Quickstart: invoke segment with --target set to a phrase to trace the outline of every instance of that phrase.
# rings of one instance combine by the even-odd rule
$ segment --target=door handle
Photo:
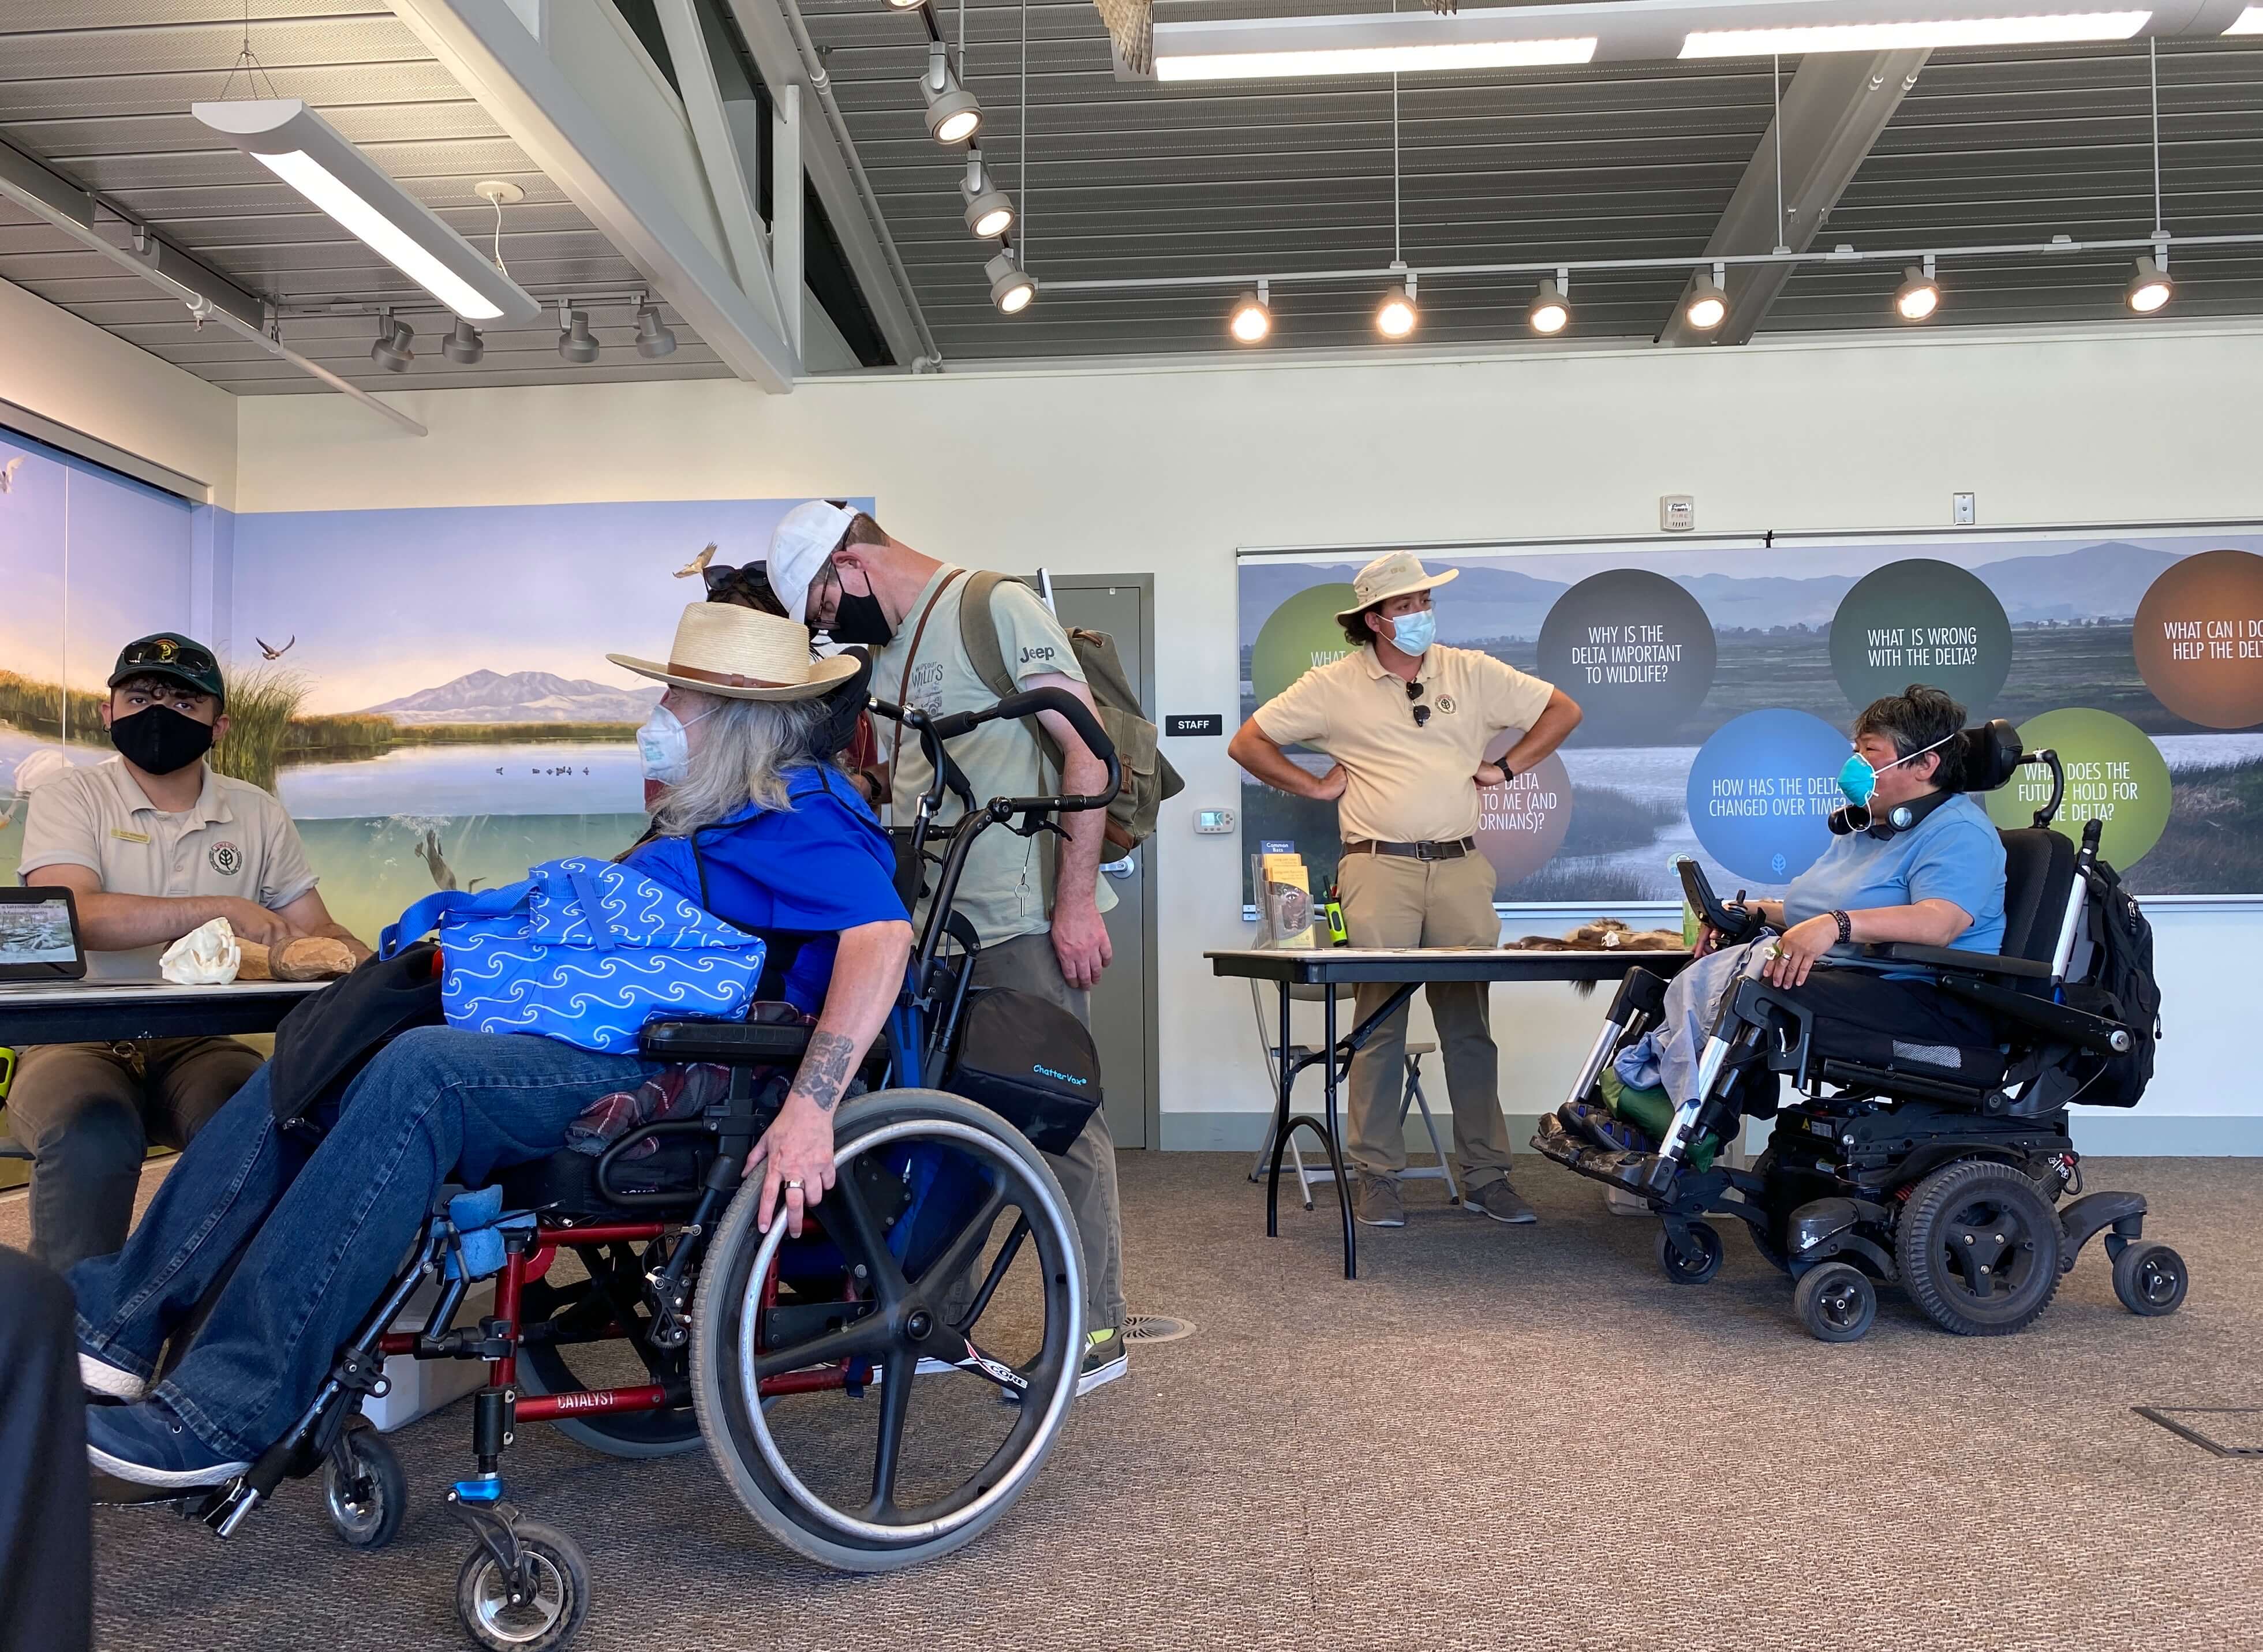
[[[1099,869],[1103,873],[1119,881],[1132,876],[1138,869],[1133,857],[1128,854],[1120,859],[1102,864]]]

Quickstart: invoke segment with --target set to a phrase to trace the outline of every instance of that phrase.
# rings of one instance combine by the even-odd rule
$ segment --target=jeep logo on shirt
[[[1026,665],[1039,660],[1049,661],[1056,658],[1056,652],[1050,645],[1038,646],[1024,646],[1020,651],[1020,663]]]
[[[213,844],[208,853],[209,863],[214,870],[223,876],[232,876],[241,869],[243,861],[242,850],[233,841],[222,840]]]

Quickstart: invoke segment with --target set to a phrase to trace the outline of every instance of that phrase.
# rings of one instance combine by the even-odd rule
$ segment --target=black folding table
[[[1584,951],[1524,950],[1499,949],[1244,949],[1206,951],[1216,976],[1271,981],[1279,988],[1279,1078],[1267,1197],[1267,1236],[1278,1237],[1277,1200],[1283,1151],[1295,1127],[1306,1127],[1320,1137],[1334,1172],[1341,1216],[1346,1278],[1357,1278],[1356,1227],[1337,1124],[1338,1086],[1353,1057],[1386,1021],[1405,1007],[1417,988],[1432,982],[1616,981],[1635,967],[1652,966],[1670,976],[1688,962],[1690,953],[1625,949]],[[1299,1058],[1290,1057],[1291,987],[1300,985],[1323,986],[1324,1037],[1319,1048]],[[1380,1006],[1339,1042],[1334,985],[1346,983],[1391,983],[1396,989]],[[1324,1118],[1291,1113],[1293,1080],[1307,1065],[1324,1061]]]
[[[329,982],[240,981],[224,985],[183,985],[159,980],[0,983],[0,1047],[272,1032],[293,1006]]]

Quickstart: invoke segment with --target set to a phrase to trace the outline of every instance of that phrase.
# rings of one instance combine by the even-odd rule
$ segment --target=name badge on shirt
[[[123,828],[112,827],[110,835],[114,839],[131,843],[148,844],[151,840],[148,834],[132,831]]]

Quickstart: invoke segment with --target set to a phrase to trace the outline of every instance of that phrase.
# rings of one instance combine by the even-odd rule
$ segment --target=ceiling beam
[[[513,10],[482,0],[390,0],[394,13],[506,133],[671,303],[737,376],[773,393],[790,393],[799,364],[780,327],[741,289],[724,258],[681,213],[640,161]],[[634,68],[624,49],[621,75]]]
[[[1706,246],[1709,256],[1808,250],[1826,218],[1885,128],[1929,55],[1923,49],[1878,53],[1814,54],[1805,57],[1782,92],[1781,105]],[[1732,266],[1727,272],[1728,313],[1723,324],[1708,334],[1690,327],[1683,316],[1695,272],[1656,341],[1673,346],[1748,343],[1794,271],[1787,264]],[[1779,187],[1783,211],[1779,240]]]

